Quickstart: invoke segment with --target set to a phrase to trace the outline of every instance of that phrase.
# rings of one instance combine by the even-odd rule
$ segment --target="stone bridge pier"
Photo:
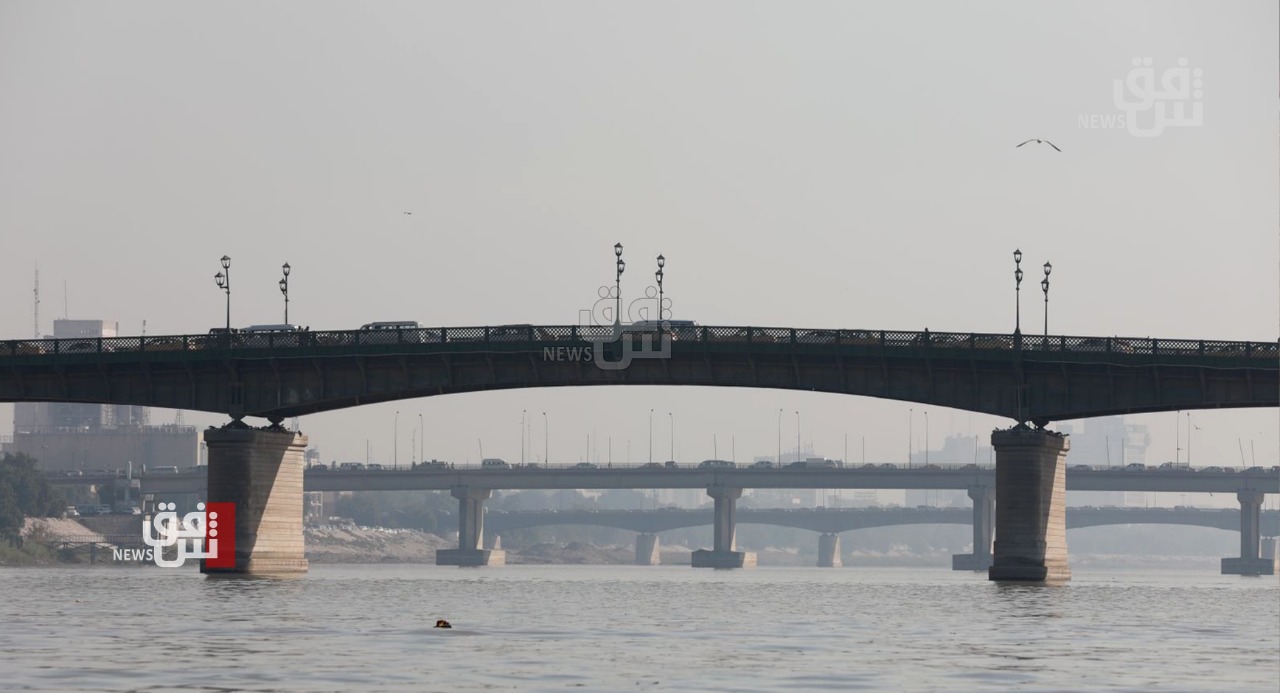
[[[1042,429],[1034,429],[1021,425],[1011,429],[994,431],[991,439],[996,455],[996,488],[994,553],[988,579],[995,581],[1041,582],[1065,582],[1070,580],[1066,539],[1065,504],[1066,457],[1070,446],[1066,436]]]
[[[635,553],[635,565],[661,565],[660,552],[660,542],[657,533],[641,533],[636,536]]]
[[[206,430],[203,436],[208,448],[207,490],[209,502],[230,502],[235,504],[234,536],[235,540],[235,567],[213,568],[201,564],[201,572],[212,575],[284,576],[305,573],[309,567],[304,552],[303,523],[303,476],[306,436],[288,431],[230,427]]]
[[[436,565],[454,565],[464,567],[471,567],[501,565],[505,564],[505,551],[498,549],[483,549],[483,524],[484,512],[483,501],[491,497],[492,489],[463,486],[454,486],[451,490],[451,495],[459,500],[458,531],[458,539],[459,545],[457,549],[443,549],[436,552]]]
[[[817,567],[842,567],[840,534],[836,533],[823,533],[819,535],[818,546],[818,550]]]
[[[692,567],[727,568],[756,567],[756,553],[736,551],[736,500],[741,497],[743,489],[716,485],[707,487],[708,494],[714,501],[713,533],[714,541],[713,550],[700,549],[693,552],[691,559]]]
[[[976,571],[989,571],[993,562],[991,548],[995,530],[995,518],[996,506],[994,489],[986,486],[969,486],[968,493],[973,505],[973,554],[953,554],[953,570]]]
[[[1263,491],[1246,490],[1236,493],[1241,506],[1240,533],[1241,548],[1239,558],[1221,558],[1221,573],[1241,575],[1274,575],[1277,571],[1277,562],[1275,553],[1274,542],[1270,542],[1270,553],[1260,553],[1261,543],[1260,523],[1261,519],[1261,507],[1264,497]]]

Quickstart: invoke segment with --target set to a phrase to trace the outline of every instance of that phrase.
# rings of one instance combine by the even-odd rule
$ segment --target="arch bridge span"
[[[286,332],[0,341],[0,402],[79,402],[152,406],[262,417],[271,420],[386,401],[484,390],[597,385],[684,385],[812,390],[924,403],[1045,424],[1057,420],[1117,414],[1215,408],[1280,406],[1280,356],[1276,342],[884,331],[873,330],[679,326],[653,332],[615,331],[610,327],[508,325],[504,326],[383,331]]]

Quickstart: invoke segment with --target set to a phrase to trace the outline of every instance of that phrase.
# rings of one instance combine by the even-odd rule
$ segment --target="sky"
[[[1280,335],[1280,202],[1277,4],[1266,2],[984,2],[337,3],[5,2],[0,9],[0,340],[33,336],[33,271],[40,272],[40,332],[60,317],[117,321],[122,334],[198,334],[224,322],[226,295],[213,283],[221,255],[231,256],[233,324],[282,322],[281,264],[290,263],[290,321],[318,330],[354,328],[375,320],[415,320],[425,325],[572,324],[614,278],[613,244],[624,245],[623,298],[642,295],[661,252],[672,317],[712,325],[1010,332],[1016,319],[1012,251],[1024,252],[1021,320],[1028,333],[1044,329],[1041,264],[1054,264],[1047,307],[1050,333],[1076,335],[1271,340]],[[653,459],[769,456],[797,434],[820,455],[858,459],[896,461],[951,434],[982,435],[1012,422],[991,416],[868,398],[788,391],[661,387],[521,389],[426,398],[302,417],[300,425],[324,460],[406,462],[418,456],[475,463],[480,457],[529,458],[644,462]],[[1280,457],[1280,413],[1266,409],[1194,412],[1192,464],[1276,464]],[[1186,414],[1129,416],[1152,430],[1148,463],[1185,458]],[[1161,80],[1161,104],[1135,71],[1135,57],[1165,81],[1183,58],[1199,82],[1190,98]],[[1175,103],[1201,115],[1156,131],[1154,107]],[[186,423],[221,425],[226,417],[187,411]],[[11,432],[12,406],[0,404],[0,433]],[[1138,132],[1115,125],[1124,107]],[[155,410],[153,423],[171,422],[175,412]]]

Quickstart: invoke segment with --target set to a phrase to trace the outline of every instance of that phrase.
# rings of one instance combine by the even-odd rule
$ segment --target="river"
[[[694,570],[686,566],[514,566],[470,570],[416,565],[313,565],[308,575],[292,580],[208,580],[191,569],[76,567],[0,568],[0,689],[8,691],[722,691],[1265,691],[1275,693],[1280,682],[1280,581],[1274,578],[1244,578],[1201,571],[1076,571],[1072,583],[1058,587],[995,585],[977,574],[934,569],[872,568],[763,568],[735,571]],[[453,622],[451,631],[431,627],[438,617]]]

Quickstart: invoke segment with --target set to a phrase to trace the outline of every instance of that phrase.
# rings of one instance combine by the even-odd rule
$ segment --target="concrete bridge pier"
[[[304,451],[308,440],[306,436],[282,430],[260,430],[244,426],[205,430],[203,437],[208,449],[207,489],[209,502],[230,502],[235,504],[234,530],[235,546],[235,568],[209,568],[202,562],[201,571],[207,574],[275,576],[305,573],[309,567],[304,552],[303,523],[303,485]]]
[[[995,524],[994,552],[988,579],[995,581],[1040,582],[1065,582],[1070,580],[1066,539],[1065,504],[1066,457],[1070,446],[1066,436],[1042,429],[1034,429],[1021,425],[1010,429],[993,431],[991,440],[996,453]]]
[[[995,527],[995,494],[993,488],[982,486],[970,486],[967,493],[973,504],[973,554],[953,554],[953,570],[978,571],[989,571],[993,562],[991,550]]]
[[[841,543],[839,533],[824,533],[819,536],[817,567],[842,567],[841,550]]]
[[[736,500],[741,497],[743,489],[714,485],[707,488],[708,495],[714,500],[714,514],[713,525],[714,545],[712,550],[701,549],[693,551],[691,559],[692,567],[727,568],[756,567],[756,553],[736,551]]]
[[[635,553],[635,565],[661,565],[659,536],[655,533],[641,533],[636,536]]]
[[[492,566],[505,564],[505,551],[498,549],[483,549],[483,522],[484,512],[483,501],[491,496],[491,489],[462,486],[454,486],[450,493],[459,500],[460,509],[458,517],[459,548],[455,549],[444,549],[436,551],[436,565],[453,565],[464,567]]]
[[[1239,575],[1273,575],[1277,573],[1277,563],[1273,541],[1270,553],[1261,553],[1261,535],[1260,531],[1261,509],[1264,495],[1261,491],[1246,490],[1236,493],[1241,506],[1240,533],[1240,558],[1221,558],[1221,573]]]

